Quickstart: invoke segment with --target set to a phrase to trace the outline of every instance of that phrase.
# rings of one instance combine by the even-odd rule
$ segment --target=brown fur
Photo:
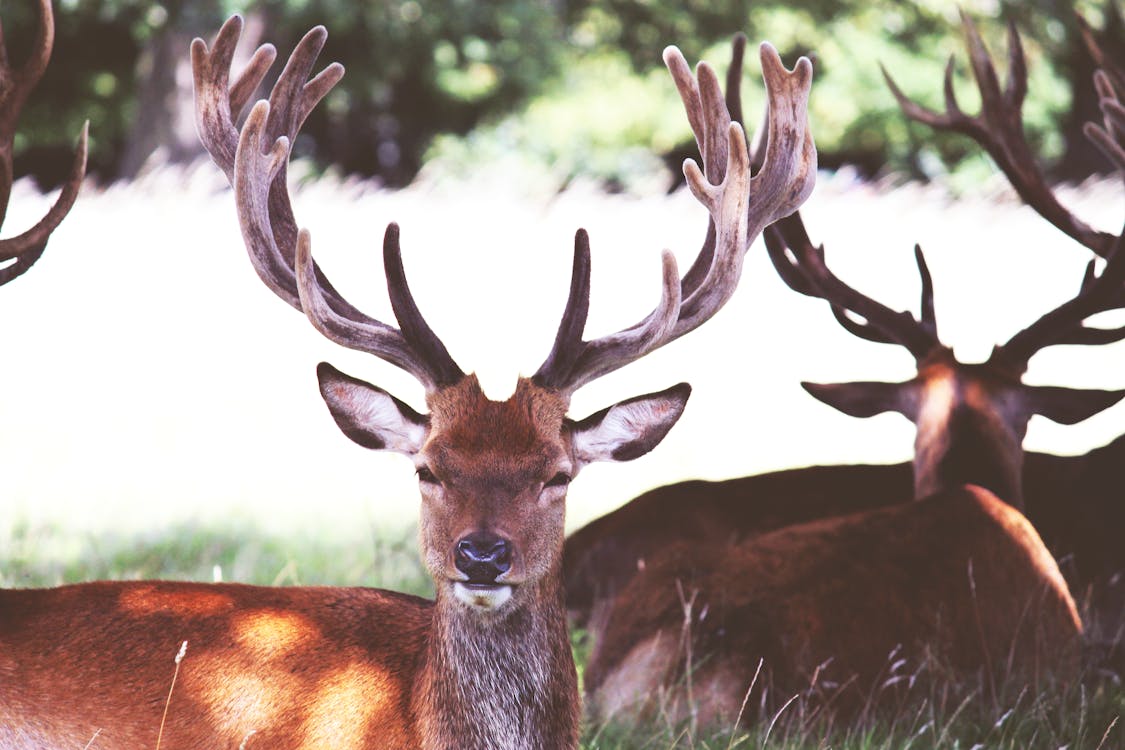
[[[391,592],[350,588],[279,588],[163,582],[96,582],[43,590],[0,590],[0,748],[74,747],[107,748],[154,748],[166,700],[172,690],[161,748],[237,748],[253,732],[248,748],[314,748],[331,747],[418,748],[419,740],[409,722],[411,689],[426,642],[433,606],[429,601]],[[184,640],[189,644],[173,689],[174,659]]]
[[[631,581],[617,599],[585,672],[587,694],[594,710],[602,715],[663,694],[670,701],[663,709],[684,716],[684,602],[692,599],[690,637],[696,670],[691,677],[702,718],[734,717],[761,659],[767,672],[758,687],[770,686],[783,698],[807,688],[815,675],[821,689],[834,695],[834,707],[843,711],[857,710],[888,675],[887,669],[897,646],[914,667],[928,654],[960,675],[979,672],[1030,679],[1045,673],[1066,679],[1077,669],[1081,627],[1073,602],[1054,562],[1027,520],[993,495],[978,488],[966,488],[917,502],[782,529],[742,544],[720,548],[686,544],[671,548]],[[663,644],[658,660],[652,657],[654,643]]]
[[[715,482],[692,481],[656,488],[569,535],[563,552],[567,608],[573,624],[588,628],[595,637],[613,597],[663,549],[680,541],[710,547],[749,539],[789,525],[897,504],[911,497],[912,469],[911,464],[815,466]],[[1125,453],[1124,436],[1080,456],[1061,456],[1032,452],[1025,454],[1023,482],[1027,516],[1057,560],[1069,586],[1085,613],[1092,637],[1107,643],[1120,642],[1119,630],[1125,626],[1125,512],[1121,482]]]
[[[747,539],[788,525],[890,505],[971,484],[983,486],[1026,513],[1060,562],[1078,597],[1088,602],[1099,640],[1114,643],[1125,622],[1125,547],[1117,542],[1125,528],[1125,507],[1119,487],[1120,461],[1125,460],[1125,437],[1082,457],[1024,454],[1021,446],[1034,393],[1025,391],[1019,380],[996,363],[965,365],[956,362],[951,351],[940,346],[920,365],[916,378],[905,384],[887,385],[887,394],[918,426],[913,464],[812,467],[720,482],[687,482],[653,490],[571,535],[564,553],[568,610],[575,624],[585,626],[596,640],[614,597],[643,566],[676,540],[710,546]],[[885,401],[851,402],[843,404],[861,415],[888,409]],[[1066,396],[1080,403],[1082,391]]]
[[[570,466],[572,447],[563,396],[522,381],[508,402],[489,402],[471,376],[430,398],[434,413],[425,445],[416,458],[431,466],[443,485],[423,483],[422,549],[435,583],[436,602],[373,589],[281,588],[158,582],[92,583],[54,589],[0,591],[0,748],[86,747],[101,749],[154,747],[180,644],[189,643],[172,696],[161,745],[168,748],[300,748],[551,749],[574,749],[578,744],[579,694],[566,626],[560,575],[566,487],[547,493],[542,486],[563,465]],[[475,612],[454,596],[454,548],[465,533],[484,529],[500,532],[512,542],[511,597],[500,609]]]

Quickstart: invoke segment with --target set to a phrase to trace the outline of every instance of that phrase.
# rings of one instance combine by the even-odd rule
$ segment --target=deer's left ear
[[[682,414],[691,390],[689,384],[681,383],[664,391],[628,399],[570,425],[576,460],[582,465],[598,461],[628,461],[643,455],[653,449],[666,435]]]
[[[1055,422],[1068,425],[1078,423],[1112,406],[1125,397],[1125,390],[1114,391],[1044,386],[1025,386],[1023,391],[1028,410],[1032,414],[1039,414]]]

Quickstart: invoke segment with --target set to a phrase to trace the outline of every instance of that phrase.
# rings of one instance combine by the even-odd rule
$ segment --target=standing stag
[[[564,553],[568,610],[573,621],[598,634],[604,608],[652,556],[671,542],[691,540],[713,545],[746,539],[793,524],[896,504],[915,495],[914,480],[931,487],[939,476],[931,470],[949,436],[943,430],[920,432],[914,464],[816,466],[716,482],[687,482],[656,488],[570,535]],[[1111,641],[1125,620],[1125,546],[1119,543],[1125,524],[1125,509],[1120,490],[1121,462],[1125,460],[1125,435],[1084,455],[1068,457],[1032,452],[1021,454],[1022,428],[1005,439],[1007,472],[1000,482],[985,485],[1023,509],[1067,573],[1072,592],[1089,603],[1102,636]],[[995,69],[968,17],[962,20],[983,101],[987,103],[980,118],[961,115],[953,99],[945,116],[927,113],[898,94],[905,111],[930,123],[972,133],[994,156],[1018,190],[1040,214],[1103,256],[1116,236],[1092,229],[1061,207],[1037,168],[1021,132],[1019,110],[1026,87],[1026,70],[1017,34],[1011,30],[1008,92],[1001,95]],[[792,218],[767,232],[777,251],[784,246],[786,232],[807,249],[808,239],[798,218]],[[966,452],[945,452],[943,472],[971,472],[976,457]],[[1114,112],[1113,80],[1125,81],[1125,75],[1102,77],[1103,108]],[[739,45],[737,41],[727,92],[737,98]],[[1081,398],[1096,407],[1099,395],[1084,396],[1069,390],[1056,393],[1073,406]],[[1005,393],[993,391],[991,409],[1004,406]],[[1096,59],[1105,64],[1105,57],[1086,34]],[[1089,343],[1111,343],[1114,333],[1108,333]],[[1103,134],[1125,131],[1107,121]],[[1002,485],[1020,486],[1019,492],[1004,491]],[[930,463],[931,471],[917,465],[919,460]],[[1112,140],[1103,139],[1103,148],[1112,148]],[[885,319],[900,315],[885,310]],[[834,390],[811,387],[822,394]]]
[[[615,595],[597,601],[593,651],[585,675],[591,706],[603,717],[653,707],[674,718],[694,714],[708,721],[737,715],[751,684],[782,699],[810,689],[838,710],[851,711],[871,705],[885,679],[899,678],[903,664],[984,675],[994,693],[996,682],[1075,675],[1083,631],[1073,600],[1053,558],[1023,514],[1022,441],[1032,413],[1070,424],[1115,404],[1125,393],[1030,386],[1021,382],[1031,356],[1056,344],[1105,344],[1125,337],[1125,329],[1088,328],[1083,322],[1096,313],[1125,308],[1125,235],[1116,236],[1100,275],[1091,263],[1078,294],[998,346],[984,364],[962,364],[938,338],[931,280],[920,248],[915,250],[923,287],[920,318],[894,311],[850,287],[828,269],[823,248],[812,245],[796,212],[765,231],[766,246],[782,279],[797,292],[826,300],[843,328],[864,339],[903,346],[916,358],[917,376],[905,383],[804,384],[810,394],[856,417],[897,410],[917,426],[913,472],[913,502],[795,525],[726,545],[723,537],[673,542],[654,552]],[[1125,176],[1125,152],[1115,138],[1125,131],[1125,116],[1103,73],[1098,76],[1106,126],[1089,125],[1087,133]],[[834,511],[847,512],[865,504],[846,499]],[[872,503],[887,503],[884,491]],[[761,681],[753,682],[760,661]]]
[[[14,68],[9,61],[3,35],[0,31],[0,225],[2,225],[8,208],[13,180],[13,143],[19,115],[30,93],[42,76],[50,59],[54,38],[53,12],[50,0],[39,0],[40,23],[36,30],[31,53],[22,66]],[[85,174],[87,150],[87,126],[81,132],[71,171],[55,203],[44,217],[30,229],[14,237],[0,240],[0,286],[25,273],[43,254],[51,234],[69,212],[75,201]]]
[[[390,299],[399,329],[366,316],[337,294],[311,258],[309,232],[297,229],[284,179],[290,144],[307,114],[343,74],[337,64],[308,79],[327,32],[318,26],[299,43],[266,102],[255,103],[240,131],[233,123],[276,55],[270,45],[260,48],[232,84],[228,73],[242,22],[235,16],[223,26],[210,52],[201,39],[192,45],[199,130],[204,144],[233,183],[244,242],[265,284],[335,342],[376,355],[414,375],[425,387],[429,414],[421,414],[384,391],[322,364],[318,369],[322,396],[345,435],[366,448],[403,452],[416,466],[422,498],[420,543],[437,594],[434,602],[392,592],[357,588],[277,588],[161,582],[90,583],[53,589],[0,591],[0,747],[185,748],[576,748],[580,703],[564,614],[561,573],[565,497],[570,480],[590,461],[634,459],[655,447],[677,419],[689,394],[687,385],[624,401],[579,421],[564,416],[575,390],[692,330],[712,316],[735,290],[747,245],[767,224],[796,210],[813,189],[816,156],[805,115],[812,70],[805,60],[790,74],[769,45],[762,46],[764,77],[771,105],[767,163],[752,179],[741,125],[729,121],[710,68],[701,65],[697,82],[676,50],[666,53],[702,147],[704,170],[689,161],[683,169],[695,196],[708,208],[714,231],[682,281],[672,254],[664,253],[662,300],[648,316],[632,328],[584,342],[591,256],[585,231],[577,232],[570,293],[553,348],[543,365],[502,403],[486,399],[473,375],[465,375],[423,319],[406,285],[395,224],[385,232],[384,261]],[[172,658],[185,640],[188,646],[171,694]]]

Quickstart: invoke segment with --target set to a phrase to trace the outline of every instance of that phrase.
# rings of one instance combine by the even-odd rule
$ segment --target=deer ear
[[[810,395],[828,405],[851,416],[862,418],[868,418],[884,412],[893,411],[900,413],[915,422],[917,411],[914,383],[894,383],[861,381],[849,383],[825,384],[802,382],[802,386]]]
[[[682,414],[691,390],[688,384],[682,383],[661,392],[632,398],[600,411],[578,422],[571,423],[571,431],[576,459],[583,465],[597,461],[628,461],[644,455],[658,445]]]
[[[416,454],[424,443],[428,419],[382,389],[342,373],[327,363],[321,362],[317,369],[321,393],[334,420],[347,437],[363,447],[375,450],[387,450],[412,455]]]
[[[1125,397],[1125,390],[1112,391],[1089,389],[1079,389],[1045,386],[1024,386],[1024,397],[1028,412],[1041,415],[1060,424],[1069,425],[1078,423],[1112,406]]]

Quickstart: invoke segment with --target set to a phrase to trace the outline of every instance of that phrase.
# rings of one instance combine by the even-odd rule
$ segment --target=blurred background
[[[880,62],[915,99],[940,108],[942,71],[950,55],[956,59],[956,91],[967,112],[978,110],[955,5],[944,0],[734,2],[641,0],[409,0],[230,3],[65,0],[56,4],[56,40],[50,67],[24,109],[15,141],[16,186],[2,233],[9,237],[39,220],[66,173],[81,122],[90,120],[90,169],[83,193],[36,266],[0,292],[5,341],[0,389],[0,529],[0,546],[142,532],[230,524],[344,541],[411,527],[418,512],[412,467],[401,457],[366,452],[340,435],[319,398],[313,370],[322,358],[422,408],[421,388],[391,366],[330,344],[262,285],[245,257],[229,187],[199,146],[193,123],[188,45],[194,36],[211,37],[231,11],[245,15],[244,50],[274,42],[283,60],[306,29],[322,23],[330,34],[320,62],[341,61],[348,74],[311,116],[296,143],[291,188],[299,223],[312,229],[316,258],[343,294],[369,314],[391,321],[378,250],[387,221],[402,223],[405,267],[423,312],[464,369],[477,371],[491,397],[502,398],[546,356],[566,296],[573,232],[581,225],[592,233],[594,264],[589,337],[624,327],[644,316],[658,298],[659,250],[670,247],[686,269],[702,241],[707,214],[680,185],[679,164],[695,150],[679,99],[659,57],[669,42],[725,71],[733,32],[774,43],[790,65],[800,53],[816,57],[810,115],[823,171],[803,215],[837,275],[893,308],[916,310],[919,285],[910,248],[920,241],[933,269],[941,333],[965,360],[984,359],[992,347],[1075,293],[1090,254],[1022,205],[976,144],[905,121],[882,79]],[[905,379],[914,372],[907,352],[854,339],[835,324],[826,306],[796,295],[781,284],[759,243],[750,249],[739,294],[700,331],[578,392],[571,415],[580,417],[622,399],[687,379],[696,388],[684,418],[656,453],[627,465],[590,467],[570,491],[572,528],[653,486],[688,478],[723,478],[809,464],[908,460],[913,428],[897,414],[860,421],[835,412],[804,394],[798,381]],[[1024,114],[1029,140],[1068,208],[1099,229],[1117,231],[1122,221],[1122,189],[1079,133],[1095,113],[1091,63],[1076,29],[1075,8],[1106,35],[1105,48],[1125,57],[1122,19],[1112,1],[972,0],[962,3],[1004,71],[1007,19],[1022,33],[1030,74]],[[1079,387],[1125,388],[1125,344],[1101,347],[1053,347],[1033,360],[1028,382]],[[1027,447],[1057,453],[1082,453],[1123,433],[1125,410],[1120,406],[1074,428],[1033,420]],[[5,0],[0,9],[9,56],[22,60],[38,20],[31,0]],[[758,122],[763,96],[756,55],[750,54],[742,84],[748,123]]]
[[[514,155],[519,168],[547,171],[560,185],[579,177],[593,177],[609,190],[626,190],[668,179],[661,165],[677,166],[692,147],[675,92],[667,83],[661,60],[662,47],[675,42],[690,59],[727,60],[727,42],[736,30],[773,43],[787,60],[810,53],[817,61],[817,94],[812,105],[822,168],[855,167],[864,178],[893,172],[908,178],[931,178],[984,160],[965,139],[935,138],[927,129],[905,123],[882,81],[879,64],[890,70],[904,89],[932,105],[941,103],[940,74],[950,54],[962,57],[956,4],[940,0],[772,0],[742,1],[586,0],[382,0],[358,3],[329,0],[241,3],[217,1],[158,3],[134,0],[60,0],[56,12],[56,54],[25,114],[15,146],[17,174],[31,174],[47,189],[66,174],[73,135],[84,120],[91,120],[91,173],[101,184],[136,177],[155,154],[164,162],[187,163],[202,154],[191,120],[190,70],[186,50],[193,36],[209,37],[233,11],[246,16],[245,50],[267,40],[286,51],[313,25],[323,24],[330,32],[323,59],[344,62],[348,75],[308,120],[296,150],[321,168],[376,179],[390,187],[404,187],[432,162],[467,173],[488,162]],[[1109,51],[1125,49],[1120,13],[1110,0],[968,0],[958,5],[978,22],[989,45],[1003,56],[1004,20],[1017,23],[1030,61],[1032,92],[1024,112],[1030,139],[1058,178],[1080,179],[1105,168],[1080,135],[1080,124],[1097,113],[1090,81],[1094,66],[1079,36],[1075,10],[1103,31]],[[4,23],[12,56],[19,59],[30,42],[36,11],[33,3],[13,0],[4,4]],[[760,100],[759,86],[748,86],[750,103]]]

